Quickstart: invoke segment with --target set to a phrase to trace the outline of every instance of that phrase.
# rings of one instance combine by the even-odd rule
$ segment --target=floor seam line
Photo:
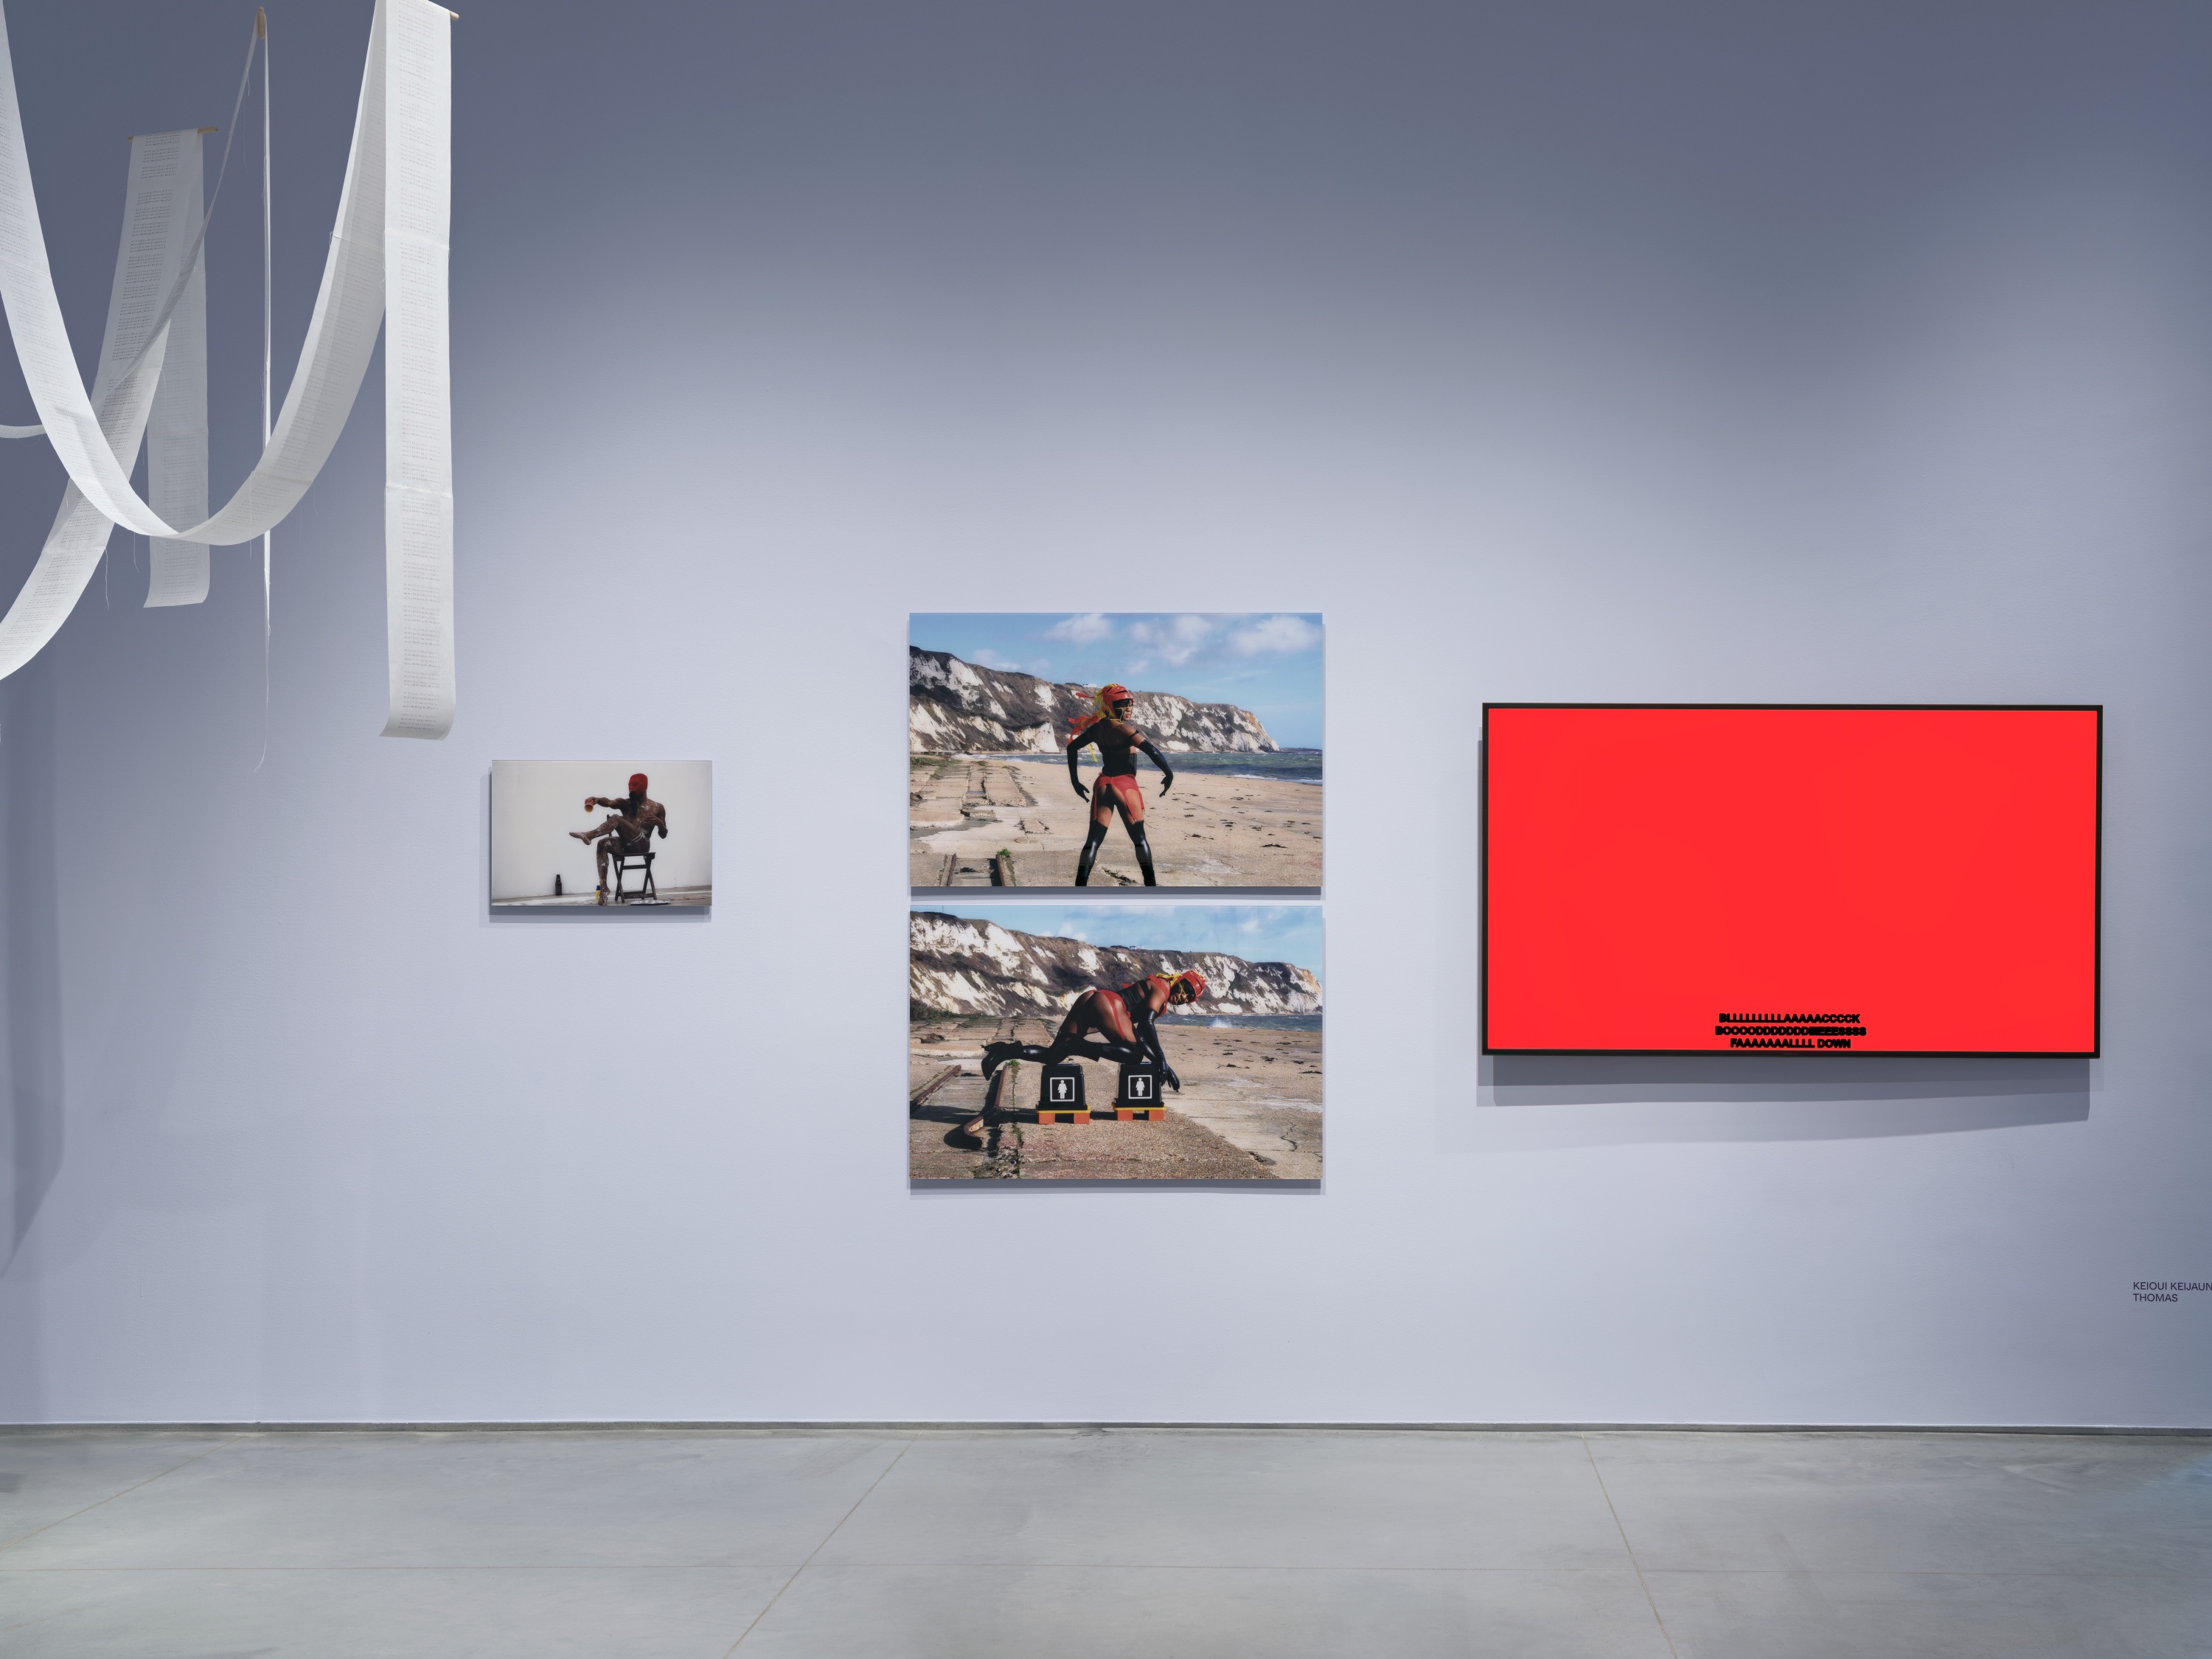
[[[242,1433],[232,1437],[174,1466],[161,1470],[142,1480],[16,1537],[0,1543],[0,1553],[3,1553],[58,1526],[76,1518],[194,1463],[248,1437]]]
[[[1617,1529],[1628,1558],[1672,1659],[1679,1659],[1679,1656],[1660,1612],[1648,1581],[1626,1534],[1588,1439],[1586,1435],[1577,1437],[1583,1444],[1591,1468]]]
[[[90,1565],[0,1566],[0,1577],[106,1573],[478,1573],[759,1572],[777,1570],[781,1563],[681,1562],[621,1563],[566,1561],[504,1564],[424,1563],[404,1565],[341,1564],[285,1565],[232,1563],[199,1565]],[[982,1559],[852,1561],[846,1565],[857,1571],[905,1571],[965,1567],[983,1570],[1041,1569],[1062,1571],[1292,1572],[1304,1574],[1510,1574],[1567,1576],[1610,1573],[1613,1568],[1525,1565],[1377,1565],[1075,1560],[1054,1561],[1023,1559],[1016,1561]],[[2002,1569],[1808,1568],[1801,1575],[1785,1568],[1652,1568],[1644,1571],[1648,1576],[1985,1578],[2028,1578],[2151,1583],[2200,1579],[2197,1572],[2120,1573],[2085,1571]]]
[[[724,1659],[729,1659],[778,1602],[790,1587],[878,1487],[916,1442],[909,1437],[881,1472],[784,1583],[726,1651]]]

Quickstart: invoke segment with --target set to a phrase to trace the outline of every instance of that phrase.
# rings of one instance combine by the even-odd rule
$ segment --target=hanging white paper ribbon
[[[450,14],[424,0],[394,0],[388,43],[384,225],[388,719],[382,735],[443,738],[452,724],[455,702],[452,556],[453,525],[447,292],[450,199]]]
[[[142,136],[132,140],[124,222],[92,398],[103,434],[102,447],[112,457],[135,458],[166,362],[165,321],[155,308],[172,289],[197,236],[200,186],[199,134],[191,131]],[[70,483],[31,577],[0,624],[0,672],[12,672],[45,645],[76,604],[107,544],[111,521]]]
[[[392,700],[386,735],[441,738],[453,719],[450,442],[445,270],[449,167],[450,14],[428,0],[377,0],[350,154],[329,255],[299,362],[267,448],[229,503],[200,524],[173,525],[135,494],[129,483],[128,455],[116,449],[76,368],[54,289],[25,151],[11,56],[0,15],[0,295],[33,402],[82,501],[99,516],[155,538],[233,545],[258,538],[291,511],[326,460],[352,407],[386,311],[387,267],[393,303],[387,381],[387,626]],[[0,675],[13,672],[50,638],[82,588],[52,538],[0,630]],[[151,351],[125,383],[151,385],[158,368]]]
[[[194,525],[207,518],[209,471],[202,144],[199,133],[168,135],[179,140],[174,184],[175,212],[182,227],[185,254],[191,262],[182,294],[169,317],[159,379],[154,389],[145,437],[149,502],[168,523]],[[206,599],[210,583],[209,547],[204,541],[150,538],[148,607],[199,604]],[[134,139],[134,165],[149,139]]]

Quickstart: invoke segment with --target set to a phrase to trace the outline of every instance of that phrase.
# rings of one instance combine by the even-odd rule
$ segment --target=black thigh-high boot
[[[1080,854],[1075,884],[1079,886],[1087,886],[1097,856],[1106,834],[1106,825],[1093,820]]]
[[[1094,1042],[1078,1042],[1061,1057],[1065,1060],[1080,1060],[1100,1063],[1127,1065],[1141,1063],[1149,1058],[1147,1052],[1138,1045],[1103,1038]],[[1047,1051],[1038,1050],[1041,1056]]]
[[[1141,823],[1130,823],[1128,830],[1143,876],[1143,884],[1149,887],[1158,885],[1155,876],[1152,855],[1144,827]]]
[[[1050,1059],[1050,1050],[1044,1046],[1012,1042],[995,1042],[985,1044],[981,1073],[988,1079],[1009,1060],[1018,1060],[1040,1063]]]

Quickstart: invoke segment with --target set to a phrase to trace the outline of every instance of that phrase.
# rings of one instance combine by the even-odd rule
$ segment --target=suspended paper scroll
[[[389,716],[383,735],[443,738],[452,724],[455,700],[452,562],[453,524],[447,299],[450,172],[450,45],[448,13],[437,6],[403,0],[390,17],[384,225],[386,450],[386,532]]]
[[[450,728],[453,706],[450,453],[446,288],[450,89],[450,14],[427,0],[378,0],[336,228],[302,352],[266,449],[229,502],[204,522],[174,524],[136,495],[127,477],[139,429],[130,428],[131,449],[118,451],[76,369],[55,293],[26,157],[12,61],[0,16],[0,292],[23,373],[47,436],[72,479],[54,537],[0,629],[0,676],[19,668],[57,629],[91,574],[70,568],[77,555],[56,544],[77,496],[95,517],[170,543],[234,544],[257,538],[288,514],[320,470],[348,417],[386,315],[389,269],[393,370],[387,372],[387,615],[392,702],[386,734],[440,738]],[[155,349],[118,385],[118,419],[127,416],[131,392],[159,378]],[[185,305],[184,292],[172,284],[173,309]]]
[[[200,137],[193,131],[142,136],[133,140],[126,191],[125,215],[90,405],[96,409],[102,448],[111,458],[134,458],[148,422],[155,387],[166,363],[165,319],[157,308],[173,287],[198,234]],[[13,672],[45,645],[76,605],[106,547],[112,524],[71,482],[29,580],[0,624],[0,672]],[[204,409],[204,362],[198,368]],[[202,546],[201,589],[204,593],[205,549]]]
[[[169,524],[196,525],[208,514],[208,440],[204,258],[198,245],[203,239],[203,148],[198,132],[156,136],[177,140],[173,187],[174,210],[183,222],[184,246],[191,261],[184,293],[169,317],[166,345],[146,430],[148,499],[154,509]],[[204,602],[209,591],[210,562],[207,542],[156,538],[149,540],[151,569],[146,605],[152,608]],[[156,139],[134,140],[134,170],[145,147]]]

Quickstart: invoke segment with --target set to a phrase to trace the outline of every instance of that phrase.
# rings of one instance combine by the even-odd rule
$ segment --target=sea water
[[[1158,1025],[1228,1029],[1256,1028],[1290,1030],[1322,1030],[1324,1018],[1319,1013],[1295,1015],[1202,1015],[1195,1016],[1161,1015],[1155,1021]]]
[[[1297,749],[1269,753],[1166,753],[1169,764],[1176,772],[1189,771],[1241,778],[1272,779],[1319,785],[1322,782],[1322,751],[1317,749]],[[1024,752],[994,756],[990,758],[1027,762],[1065,769],[1065,751],[1050,754]],[[1139,777],[1148,780],[1158,777],[1146,757],[1139,762]],[[1097,770],[1099,763],[1088,750],[1079,757],[1079,765],[1085,770]]]

